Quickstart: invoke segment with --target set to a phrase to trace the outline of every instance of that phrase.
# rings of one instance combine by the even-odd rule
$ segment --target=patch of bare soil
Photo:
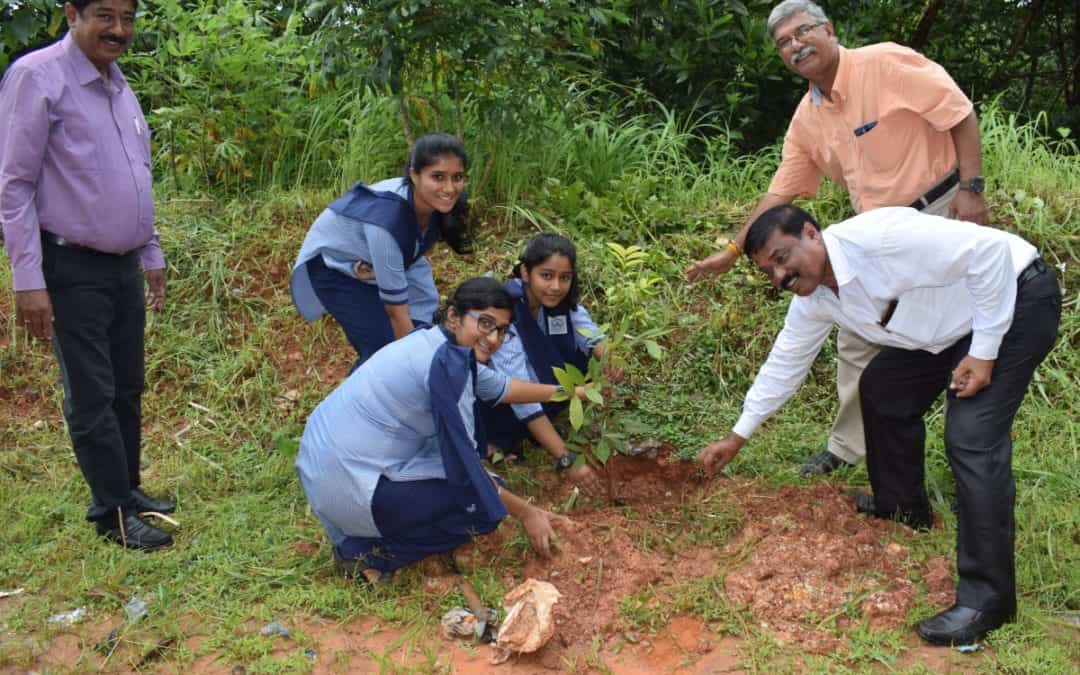
[[[751,551],[749,561],[728,573],[725,580],[725,596],[734,606],[749,608],[782,644],[794,644],[811,653],[831,653],[844,641],[823,628],[833,623],[844,629],[866,619],[871,628],[895,628],[904,624],[907,613],[921,594],[917,581],[924,581],[931,606],[949,606],[953,596],[951,561],[938,556],[921,563],[912,560],[906,541],[917,534],[893,523],[858,515],[836,485],[824,482],[807,487],[788,486],[770,494],[758,491],[751,485],[740,486],[734,492],[743,508],[747,527],[725,547],[725,552]]]

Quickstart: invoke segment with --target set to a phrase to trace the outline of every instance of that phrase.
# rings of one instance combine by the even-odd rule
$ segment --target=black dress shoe
[[[954,605],[948,609],[917,624],[916,633],[925,640],[933,644],[946,646],[974,644],[989,632],[1012,620],[1015,615],[1015,608],[993,611],[983,611],[958,605]]]
[[[169,532],[155,527],[145,522],[135,513],[125,513],[120,521],[110,527],[99,522],[97,526],[98,533],[111,541],[122,544],[128,548],[145,551],[150,551],[173,544],[173,538]]]
[[[933,524],[933,515],[929,509],[924,510],[902,511],[898,509],[895,513],[880,513],[877,509],[873,494],[861,490],[849,489],[844,491],[847,495],[852,497],[857,512],[874,517],[897,521],[919,531],[927,531],[931,529]]]
[[[839,468],[848,468],[854,466],[834,454],[826,450],[805,460],[800,467],[800,476],[807,477],[826,475]]]
[[[136,488],[131,490],[131,494],[134,501],[136,510],[140,513],[147,512],[155,512],[164,514],[168,514],[175,511],[175,506],[174,502],[167,500],[154,498],[146,494],[139,489]]]

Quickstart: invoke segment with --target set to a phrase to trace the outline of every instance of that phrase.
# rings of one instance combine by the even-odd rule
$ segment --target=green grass
[[[88,496],[62,426],[57,368],[46,346],[8,339],[0,351],[0,523],[0,590],[26,588],[22,598],[0,600],[0,667],[31,667],[32,661],[18,640],[55,638],[62,633],[46,617],[81,606],[90,610],[87,651],[109,632],[103,621],[120,617],[131,596],[150,600],[150,614],[139,623],[119,625],[122,646],[107,666],[130,669],[163,638],[175,639],[153,663],[185,668],[209,652],[253,672],[305,671],[312,665],[303,650],[315,642],[301,630],[294,645],[257,634],[264,622],[314,616],[345,623],[367,615],[406,629],[400,643],[413,654],[406,669],[386,652],[373,655],[387,672],[424,672],[441,667],[428,641],[443,611],[463,602],[456,593],[436,598],[423,593],[419,572],[408,570],[387,590],[362,594],[336,578],[291,466],[304,418],[352,361],[334,323],[302,324],[288,300],[288,272],[307,226],[343,185],[358,177],[371,180],[398,173],[404,148],[389,138],[395,110],[382,99],[357,99],[343,158],[326,189],[263,193],[246,198],[160,195],[159,224],[170,266],[167,308],[148,322],[144,476],[148,489],[177,498],[181,525],[173,549],[139,556],[100,541],[82,519]],[[744,263],[720,281],[690,287],[681,270],[737,228],[776,164],[776,151],[732,159],[722,138],[702,139],[698,128],[665,114],[619,121],[605,114],[576,115],[572,109],[551,112],[545,123],[498,142],[478,130],[471,140],[474,182],[490,161],[489,190],[474,194],[479,231],[477,253],[467,260],[442,251],[435,257],[436,280],[445,292],[466,276],[491,270],[501,277],[536,227],[554,227],[575,237],[587,304],[598,320],[638,330],[665,329],[663,358],[656,362],[635,346],[614,414],[622,424],[653,429],[689,459],[706,442],[727,432],[740,411],[742,396],[768,350],[788,302]],[[1020,621],[992,636],[984,667],[1004,672],[1069,672],[1080,660],[1076,631],[1054,622],[1058,613],[1080,611],[1080,468],[1079,313],[1080,159],[1067,148],[1047,144],[1033,126],[1016,128],[1005,114],[990,108],[982,116],[991,211],[1006,227],[1038,243],[1046,260],[1063,264],[1064,312],[1058,346],[1043,365],[1015,424]],[[723,603],[723,576],[689,580],[670,588],[646,588],[621,602],[624,626],[649,633],[677,611],[697,615],[718,631],[741,638],[743,666],[752,671],[880,672],[902,656],[904,631],[856,630],[849,650],[829,657],[798,658],[779,647],[751,615]],[[833,408],[833,351],[829,345],[800,392],[727,469],[775,485],[799,482],[793,464],[824,445]],[[930,423],[927,459],[930,494],[947,527],[913,540],[913,556],[953,555],[952,480],[942,450],[940,413]],[[719,492],[664,516],[700,540],[719,540],[738,530],[741,515]],[[605,246],[606,241],[643,245],[650,255],[642,273],[661,277],[658,288],[631,306]],[[474,580],[483,597],[493,600],[505,592],[504,572],[518,570],[527,544],[517,535]],[[846,196],[828,185],[811,208],[827,222],[847,213]],[[312,146],[289,160],[311,173],[327,140],[314,116]],[[539,498],[534,465],[509,472],[513,487]],[[0,298],[0,325],[12,335],[11,297]],[[604,654],[593,648],[575,666],[604,669]],[[672,546],[661,528],[641,546]],[[313,557],[298,552],[299,543],[318,547]],[[4,264],[0,285],[10,289],[10,271]],[[857,469],[849,480],[865,483],[865,470]],[[96,661],[88,655],[74,670],[90,668]]]

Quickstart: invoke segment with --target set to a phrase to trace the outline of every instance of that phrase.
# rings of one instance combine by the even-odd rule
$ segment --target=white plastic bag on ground
[[[493,665],[504,662],[514,653],[527,653],[536,651],[545,645],[553,636],[555,627],[554,607],[562,595],[551,583],[530,578],[507,593],[503,600],[507,615],[499,629],[495,653],[492,658]]]

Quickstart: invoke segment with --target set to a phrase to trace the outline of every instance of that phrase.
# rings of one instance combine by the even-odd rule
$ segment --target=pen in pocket
[[[865,134],[877,126],[878,122],[877,120],[873,120],[862,125],[854,129],[854,135],[857,137],[861,136]]]

